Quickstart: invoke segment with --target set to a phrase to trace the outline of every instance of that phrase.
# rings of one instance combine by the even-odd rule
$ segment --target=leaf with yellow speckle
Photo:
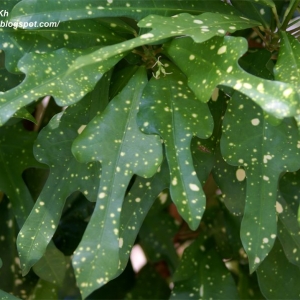
[[[147,81],[145,69],[141,67],[133,76],[126,86],[109,104],[105,110],[100,116],[96,116],[73,143],[72,150],[76,158],[81,162],[100,161],[102,166],[101,181],[98,190],[98,196],[95,209],[82,239],[75,252],[73,263],[78,284],[84,298],[94,290],[108,282],[114,274],[119,264],[119,248],[122,244],[119,231],[121,211],[124,196],[132,176],[136,174],[143,177],[150,177],[155,174],[162,161],[162,146],[158,136],[144,135],[139,129],[136,123],[136,116],[141,95]]]
[[[184,0],[179,3],[167,0],[138,0],[130,1],[119,0],[99,1],[66,0],[58,2],[55,0],[43,0],[43,5],[37,4],[37,0],[24,0],[15,7],[10,16],[10,20],[16,22],[29,22],[34,20],[49,21],[59,21],[61,22],[71,20],[104,17],[114,17],[123,16],[139,20],[149,15],[157,15],[170,16],[184,12],[199,14],[205,12],[209,12],[222,13],[232,15],[236,13],[235,9],[226,3],[215,1],[209,3],[205,0]]]
[[[156,199],[148,213],[139,232],[139,243],[148,259],[146,260],[152,264],[165,261],[171,273],[175,271],[178,265],[179,258],[174,245],[174,237],[179,228],[174,218],[170,214],[168,208],[170,204],[170,198],[168,192],[163,191]]]
[[[33,204],[33,201],[28,189],[22,178],[22,173],[26,168],[33,167],[39,167],[41,166],[35,159],[32,152],[33,143],[36,138],[37,134],[33,132],[27,132],[23,127],[21,123],[10,126],[4,126],[0,128],[0,168],[5,171],[0,173],[0,190],[5,193],[10,200],[19,227],[21,227],[29,214]]]
[[[160,39],[175,36],[189,36],[197,43],[203,42],[215,36],[223,36],[228,32],[232,33],[238,30],[260,25],[260,23],[243,17],[230,16],[207,12],[197,16],[193,16],[185,13],[174,16],[170,18],[152,15],[145,18],[138,23],[138,27],[153,28],[149,34],[153,37],[160,37]]]
[[[158,41],[167,38],[180,35],[191,35],[196,42],[202,42],[216,35],[224,36],[227,31],[233,32],[239,29],[248,28],[258,24],[247,19],[238,17],[222,15],[211,13],[206,13],[196,17],[188,14],[180,14],[175,18],[155,16],[149,16],[139,22],[137,26],[149,28],[153,27],[152,31],[130,40],[125,41],[121,43],[99,49],[95,51],[89,50],[73,50],[61,49],[48,53],[39,54],[35,53],[30,53],[22,57],[18,64],[18,69],[22,72],[26,74],[25,80],[17,87],[2,94],[0,98],[0,125],[4,123],[18,110],[38,98],[49,94],[53,96],[58,104],[62,106],[73,104],[83,97],[86,93],[90,91],[105,72],[111,68],[123,57],[125,52],[140,46]],[[160,27],[163,21],[164,26]]]
[[[5,67],[11,72],[16,73],[20,73],[18,66],[18,61],[26,54],[30,52],[37,52],[41,53],[53,51],[62,47],[71,48],[76,48],[80,49],[95,46],[115,44],[124,40],[114,32],[113,28],[94,20],[84,20],[70,21],[62,23],[59,19],[54,26],[45,28],[32,28],[35,30],[25,30],[15,27],[7,26],[2,24],[0,28],[0,47],[5,53]],[[9,18],[12,8],[21,0],[11,0],[7,1],[1,2],[1,8],[2,12],[7,11],[10,13],[5,17],[0,17],[0,22],[10,22]],[[30,22],[37,24],[40,23],[35,20]],[[19,23],[12,23],[16,25]]]
[[[0,218],[2,225],[0,228],[0,251],[3,265],[1,266],[0,273],[0,289],[13,294],[16,296],[20,296],[22,290],[25,297],[29,295],[32,289],[36,283],[36,275],[31,273],[28,277],[22,277],[20,270],[20,266],[16,247],[15,246],[15,240],[18,230],[19,230],[14,218],[14,213],[11,204],[6,196],[4,196],[0,203]],[[1,293],[0,295],[0,299],[5,299]],[[17,282],[19,284],[14,284]]]
[[[198,158],[200,155],[205,158],[204,163],[208,164],[208,160],[213,160],[212,175],[222,194],[221,196],[224,203],[231,213],[235,215],[242,215],[244,209],[245,189],[246,185],[244,180],[239,181],[236,175],[238,171],[238,168],[230,165],[225,162],[220,151],[220,145],[222,122],[226,109],[229,98],[226,94],[217,88],[216,88],[208,105],[214,120],[214,128],[212,136],[206,140],[201,140],[201,146],[198,146]],[[207,149],[203,148],[203,144]],[[196,162],[194,162],[195,166],[196,168]],[[198,169],[202,166],[200,165]],[[207,177],[205,179],[206,182]]]
[[[299,257],[300,253],[300,228],[298,224],[297,218],[297,214],[292,210],[289,204],[294,200],[290,199],[289,198],[287,202],[279,193],[278,197],[278,201],[277,206],[279,207],[278,216],[278,237],[280,241],[287,258],[290,262],[299,267],[300,267],[300,261]]]
[[[166,76],[158,79],[152,78],[145,89],[138,114],[138,122],[143,132],[160,135],[164,142],[170,173],[170,190],[171,196],[179,212],[191,228],[195,230],[198,226],[205,208],[206,200],[203,190],[195,171],[190,148],[192,137],[197,136],[203,138],[207,138],[211,135],[213,127],[213,121],[207,105],[197,101],[196,97],[187,86],[185,77],[174,65],[170,65],[166,61],[165,65],[169,74]]]
[[[236,92],[229,103],[223,123],[223,132],[221,140],[221,152],[226,162],[233,165],[241,167],[246,177],[246,198],[245,209],[241,227],[241,238],[246,252],[249,258],[250,270],[252,273],[256,269],[272,249],[277,230],[275,204],[276,206],[278,180],[281,173],[288,171],[294,171],[300,168],[300,150],[297,146],[298,133],[296,124],[292,118],[287,118],[282,121],[280,125],[276,126],[271,125],[264,116],[262,109],[248,98],[241,94]],[[277,205],[277,212],[280,207]]]
[[[100,113],[104,108],[108,101],[108,88],[110,76],[106,74],[102,78],[93,91],[78,103],[73,105],[66,109],[64,113],[60,113],[53,117],[49,123],[40,133],[35,143],[34,153],[38,161],[49,165],[50,169],[50,175],[30,214],[27,219],[18,236],[17,242],[23,274],[26,274],[35,263],[41,258],[55,231],[58,225],[65,202],[66,198],[74,191],[80,191],[91,201],[96,201],[97,195],[97,191],[100,179],[100,164],[96,162],[88,164],[81,164],[76,161],[71,151],[71,146],[73,141],[95,115]]]
[[[2,290],[0,290],[0,298],[3,300],[19,300],[21,299],[14,296],[11,294],[7,293]]]
[[[152,177],[147,179],[139,177],[135,180],[134,184],[125,198],[123,203],[120,222],[120,239],[122,239],[122,247],[120,247],[120,262],[119,269],[117,274],[121,272],[127,265],[129,256],[143,222],[147,215],[154,201],[163,190],[169,186],[169,172],[166,160],[164,160],[158,172]],[[162,203],[165,198],[162,197]]]
[[[174,288],[171,295],[171,300],[180,299],[239,299],[237,289],[233,278],[231,274],[215,249],[209,244],[210,240],[205,240],[204,236],[199,236],[184,252],[181,261],[173,279],[174,283]]]
[[[278,214],[278,236],[281,243],[284,251],[289,261],[299,267],[300,265],[299,255],[300,249],[300,226],[297,219],[298,212],[299,206],[300,192],[299,188],[300,184],[300,169],[296,172],[290,173],[286,173],[281,179],[279,183],[279,188],[280,192],[278,196],[278,201],[282,208],[282,212]]]
[[[87,67],[84,65],[78,70],[71,70],[71,67],[77,57],[81,57],[82,61],[85,61],[84,56],[91,52],[91,50],[68,50],[64,48],[53,52],[43,54],[31,53],[24,56],[20,61],[18,65],[21,71],[25,73],[26,77],[22,83],[16,87],[6,92],[0,94],[0,125],[3,125],[16,111],[43,96],[51,94],[55,99],[57,104],[61,106],[65,106],[75,103],[94,88],[99,79],[121,59],[122,55],[118,55],[112,54],[107,58],[99,61],[92,66]]]
[[[280,242],[276,239],[274,246],[270,253],[262,263],[257,270],[258,282],[262,293],[266,299],[284,299],[288,300],[293,299],[300,299],[300,286],[299,284],[300,272],[299,268],[288,261],[281,246]]]
[[[300,98],[300,54],[299,56],[300,50],[300,42],[294,37],[288,33],[284,32],[281,32],[281,40],[280,49],[277,62],[274,69],[275,77],[276,80],[281,80],[281,81],[289,83],[293,85],[297,91]],[[298,107],[297,115],[295,116],[298,126],[300,134],[300,108]]]
[[[263,108],[267,113],[271,114],[280,119],[291,116],[297,115],[300,103],[300,96],[295,88],[292,84],[276,81],[267,80],[257,77],[246,72],[239,66],[238,59],[247,51],[247,42],[244,38],[227,36],[223,38],[215,37],[203,43],[199,44],[194,42],[189,38],[176,39],[166,46],[164,51],[177,65],[188,78],[188,85],[194,92],[200,101],[207,102],[212,94],[214,89],[217,85],[226,86],[242,93],[250,98]]]
[[[270,28],[271,16],[272,13],[271,8],[269,8],[264,5],[261,5],[264,3],[258,3],[264,1],[260,1],[244,0],[243,1],[237,0],[232,0],[231,2],[234,7],[238,10],[242,12],[245,16],[258,21],[259,22],[266,28]]]

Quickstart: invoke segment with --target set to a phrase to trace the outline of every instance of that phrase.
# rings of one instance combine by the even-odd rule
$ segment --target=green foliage
[[[83,0],[3,0],[0,8],[9,15],[0,16],[0,22],[16,22],[16,28],[1,25],[0,30],[0,268],[0,299],[9,299],[298,299],[300,295],[299,277],[300,259],[300,83],[299,0],[193,1]],[[134,245],[140,245],[148,263],[137,272],[132,269],[134,258],[129,259]],[[40,22],[58,22],[45,27]]]

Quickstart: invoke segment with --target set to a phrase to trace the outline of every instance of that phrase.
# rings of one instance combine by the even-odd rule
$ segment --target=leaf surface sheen
[[[262,110],[252,101],[241,94],[235,93],[229,103],[223,124],[223,134],[221,140],[221,151],[224,158],[228,163],[240,167],[236,174],[237,179],[241,181],[247,178],[246,198],[246,202],[244,214],[241,226],[241,238],[245,249],[249,257],[250,271],[253,272],[268,254],[272,248],[276,234],[277,229],[276,218],[276,213],[280,208],[276,202],[278,181],[280,174],[286,171],[296,171],[300,166],[300,162],[295,163],[295,158],[300,157],[300,151],[297,147],[298,134],[296,125],[292,118],[285,118],[279,126],[272,126],[264,117]]]
[[[40,5],[39,0],[24,0],[15,7],[10,16],[11,21],[24,21],[28,22],[33,21],[59,21],[61,22],[70,20],[83,19],[102,17],[118,17],[123,16],[139,20],[151,14],[169,16],[184,12],[195,14],[206,12],[211,12],[222,13],[230,15],[238,13],[234,8],[220,1],[216,1],[209,3],[205,0],[196,1],[194,0],[181,1],[157,0],[144,0],[126,1],[122,0],[104,1],[92,1],[70,0],[66,0],[58,2],[55,0],[43,0],[43,5]]]
[[[171,196],[178,209],[179,212],[192,229],[196,229],[200,221],[205,208],[206,199],[201,184],[198,179],[194,168],[191,152],[191,141],[193,136],[197,136],[203,138],[207,138],[211,135],[213,128],[213,120],[207,105],[199,102],[191,91],[186,85],[186,80],[183,74],[174,66],[168,66],[166,71],[173,74],[167,75],[157,80],[152,78],[144,91],[138,115],[138,123],[143,131],[149,134],[158,134],[163,139],[170,171],[170,190]]]
[[[100,164],[96,162],[85,164],[78,163],[72,154],[71,150],[72,142],[91,119],[105,107],[105,98],[108,102],[108,94],[109,76],[105,74],[93,92],[89,94],[78,103],[68,107],[65,111],[54,116],[47,126],[41,131],[35,143],[34,153],[37,160],[50,166],[50,175],[30,214],[20,232],[17,241],[23,274],[26,274],[33,265],[41,258],[55,231],[58,225],[65,202],[66,198],[74,191],[80,191],[91,201],[96,201],[97,195],[97,190],[100,178]]]
[[[16,111],[43,96],[48,95],[52,95],[55,99],[57,104],[61,106],[70,105],[78,101],[85,95],[93,89],[97,82],[121,57],[120,55],[106,59],[92,67],[86,68],[83,66],[80,70],[70,71],[70,67],[76,58],[91,52],[91,50],[69,50],[64,48],[50,53],[39,54],[37,53],[30,53],[26,55],[20,60],[19,65],[20,70],[26,74],[26,77],[22,83],[16,87],[0,95],[0,125],[7,121]]]
[[[147,80],[144,68],[140,68],[134,75],[125,88],[110,102],[105,111],[90,122],[82,133],[73,143],[72,150],[76,158],[81,162],[94,161],[100,161],[102,165],[101,181],[99,186],[97,202],[94,211],[83,237],[74,255],[73,263],[77,278],[83,297],[85,297],[97,288],[107,283],[111,276],[115,275],[115,271],[119,264],[119,249],[122,245],[120,238],[119,231],[121,210],[124,196],[131,177],[135,174],[145,177],[154,175],[162,161],[162,146],[158,137],[143,134],[136,125],[136,116],[141,95]]]
[[[299,109],[300,97],[293,85],[281,82],[262,79],[246,72],[239,66],[238,59],[247,51],[247,41],[243,38],[239,38],[228,36],[223,37],[225,38],[215,37],[198,45],[189,38],[176,39],[166,46],[164,51],[177,65],[188,78],[188,85],[194,92],[199,100],[207,103],[214,89],[218,85],[227,86],[246,95],[262,107],[267,113],[271,114],[280,119],[291,116],[295,116]]]
[[[210,38],[215,35],[225,35],[227,31],[233,32],[238,29],[246,28],[256,25],[251,20],[238,17],[234,17],[234,27],[230,18],[226,16],[210,13],[206,13],[200,16],[196,17],[186,14],[181,14],[175,18],[156,16],[149,16],[138,23],[138,26],[149,28],[154,24],[152,31],[135,38],[113,45],[101,48],[95,51],[94,49],[78,50],[59,49],[49,53],[31,53],[24,55],[18,64],[18,69],[22,72],[26,74],[25,80],[17,87],[2,94],[0,98],[1,103],[0,108],[0,125],[6,122],[13,114],[24,106],[45,95],[52,95],[55,99],[58,105],[64,106],[73,104],[78,101],[87,93],[92,90],[96,83],[106,71],[110,69],[124,56],[126,52],[140,46],[178,35],[190,35],[198,42],[202,42]],[[169,26],[169,30],[165,30],[161,26],[162,21],[165,27]],[[214,26],[214,30],[212,32],[207,28]],[[220,28],[219,21],[222,25]]]

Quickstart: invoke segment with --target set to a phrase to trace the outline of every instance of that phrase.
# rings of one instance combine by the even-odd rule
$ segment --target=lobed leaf
[[[35,263],[41,258],[55,231],[58,225],[65,202],[66,198],[74,191],[80,191],[91,201],[96,201],[97,195],[97,189],[100,176],[100,165],[96,162],[88,164],[81,164],[76,161],[71,152],[71,146],[73,141],[83,129],[90,120],[103,109],[108,101],[108,95],[109,75],[104,75],[93,92],[89,94],[78,103],[67,108],[64,113],[60,113],[53,117],[49,123],[40,133],[35,143],[34,153],[38,161],[49,165],[50,169],[50,175],[30,214],[20,232],[17,241],[18,248],[22,266],[23,274],[26,274]],[[56,191],[52,190],[55,185]]]
[[[229,87],[249,97],[264,109],[268,113],[273,115],[277,118],[281,119],[285,117],[298,115],[299,111],[300,97],[293,85],[277,81],[266,80],[252,75],[242,70],[238,63],[238,59],[246,52],[247,44],[245,39],[227,36],[223,38],[216,37],[198,45],[189,38],[176,39],[166,46],[164,51],[176,64],[188,78],[188,84],[195,94],[197,98],[204,102],[208,101],[215,87],[218,85]]]
[[[214,12],[232,15],[237,12],[234,8],[220,1],[216,1],[209,3],[205,0],[196,1],[190,0],[174,2],[166,0],[143,0],[127,1],[119,0],[100,2],[94,1],[66,0],[59,2],[55,0],[43,0],[42,6],[39,0],[23,0],[15,7],[10,16],[10,20],[14,22],[47,21],[62,21],[104,17],[127,17],[139,20],[151,14],[157,15],[170,16],[183,12],[195,14],[206,12]]]
[[[235,32],[235,31],[259,25],[260,23],[248,19],[244,17],[223,15],[212,13],[205,13],[198,16],[193,16],[186,13],[182,13],[171,18],[167,18],[162,16],[149,15],[138,23],[138,27],[153,28],[150,35],[159,36],[163,38],[181,35],[185,36],[189,36],[197,43],[203,42],[215,36],[223,36],[228,32]]]
[[[157,80],[153,77],[146,87],[144,91],[138,115],[138,122],[143,132],[160,135],[164,142],[170,173],[170,193],[179,213],[194,231],[198,226],[205,208],[206,199],[194,168],[190,147],[193,136],[207,138],[211,135],[213,126],[213,121],[207,105],[198,101],[186,85],[186,80],[184,76],[174,65],[164,64],[170,74]]]
[[[60,49],[49,53],[43,54],[31,53],[24,56],[20,61],[18,65],[19,70],[27,75],[23,83],[0,96],[1,103],[0,107],[0,125],[6,122],[17,110],[30,103],[35,99],[50,94],[56,99],[57,104],[63,106],[75,103],[94,87],[95,83],[101,78],[102,74],[106,72],[122,58],[125,52],[137,47],[171,37],[185,34],[190,35],[198,42],[204,41],[215,35],[225,35],[227,30],[232,32],[236,30],[253,26],[254,22],[238,17],[231,17],[208,13],[196,17],[187,14],[183,14],[172,18],[156,16],[150,16],[141,21],[138,26],[152,27],[152,22],[155,26],[150,33],[146,33],[134,39],[128,40],[120,44],[105,47],[95,51],[89,50],[74,50]],[[215,29],[211,32],[212,25]],[[161,26],[162,21],[164,26]]]
[[[141,133],[136,124],[136,116],[141,95],[146,83],[146,76],[144,68],[140,68],[134,75],[123,90],[109,104],[103,113],[92,120],[87,126],[83,132],[73,143],[72,150],[76,158],[81,161],[100,161],[102,165],[101,179],[96,206],[87,228],[74,256],[73,261],[77,279],[83,298],[97,288],[107,283],[110,278],[115,275],[115,271],[119,264],[119,249],[122,245],[119,233],[121,209],[126,189],[133,174],[145,177],[150,177],[156,172],[162,160],[161,145],[159,138],[155,136],[148,136]]]
[[[300,151],[297,147],[298,134],[296,125],[292,118],[287,118],[283,120],[281,124],[277,126],[273,126],[264,118],[262,110],[253,102],[241,94],[234,93],[227,110],[223,124],[223,134],[221,140],[221,151],[224,158],[228,163],[240,167],[239,171],[235,174],[238,180],[247,178],[246,197],[245,209],[241,227],[241,238],[245,249],[249,258],[250,270],[252,273],[268,254],[272,248],[276,234],[276,214],[275,205],[278,211],[278,203],[276,206],[278,180],[281,173],[285,171],[292,171],[297,170],[300,166],[300,162],[297,163]]]
[[[20,70],[26,74],[25,80],[18,86],[0,95],[0,125],[2,125],[17,111],[24,106],[45,95],[52,95],[55,99],[58,105],[64,106],[72,104],[80,100],[86,94],[93,89],[99,79],[120,59],[122,55],[117,55],[108,59],[104,59],[98,64],[88,68],[84,67],[79,70],[72,71],[70,68],[76,57],[81,56],[84,61],[84,56],[92,50],[74,50],[60,49],[51,53],[42,54],[32,53],[28,54],[21,59],[19,63]]]

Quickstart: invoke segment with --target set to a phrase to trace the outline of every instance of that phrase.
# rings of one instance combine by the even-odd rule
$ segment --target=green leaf
[[[274,69],[275,79],[290,83],[294,86],[298,93],[300,98],[300,58],[299,54],[300,50],[300,42],[291,35],[285,32],[281,32],[281,38],[280,49],[277,62]],[[298,110],[295,118],[297,122],[298,128],[300,134],[300,111]]]
[[[0,291],[0,298],[3,300],[20,300],[20,298],[18,298],[12,295],[1,290]]]
[[[26,131],[20,123],[10,126],[5,126],[0,128],[0,168],[3,170],[0,174],[0,190],[4,192],[8,197],[10,199],[15,216],[19,227],[21,227],[25,221],[31,210],[33,203],[31,196],[22,178],[22,173],[26,168],[33,167],[39,167],[40,165],[34,158],[32,151],[33,143],[36,138],[36,133]]]
[[[1,88],[1,92],[4,92],[16,86],[21,83],[24,78],[24,75],[22,74],[13,74],[9,72],[6,69],[2,68],[4,69],[0,69]],[[2,54],[1,57],[2,59]]]
[[[50,175],[29,216],[19,234],[17,241],[23,274],[26,274],[29,270],[41,257],[45,251],[58,225],[65,202],[66,198],[74,191],[80,191],[91,201],[96,201],[97,195],[97,190],[100,174],[100,165],[96,162],[88,164],[81,164],[76,161],[71,151],[72,142],[94,116],[100,113],[104,108],[108,100],[109,75],[104,75],[94,90],[78,103],[67,108],[64,113],[57,114],[40,133],[36,141],[34,150],[37,160],[50,166]],[[56,192],[51,188],[56,186]]]
[[[151,27],[152,23],[156,26],[150,33],[146,33],[134,39],[126,41],[120,44],[105,47],[96,51],[86,50],[75,50],[71,51],[64,49],[57,50],[50,53],[42,54],[33,53],[25,55],[20,61],[18,65],[19,69],[27,75],[22,84],[0,96],[1,103],[0,108],[0,125],[7,121],[10,116],[22,107],[33,101],[32,96],[36,99],[50,93],[56,100],[57,104],[62,106],[71,104],[76,102],[94,87],[95,83],[101,78],[102,74],[109,70],[123,55],[122,53],[147,43],[152,43],[167,38],[185,34],[190,35],[198,42],[204,41],[215,35],[225,35],[227,31],[233,32],[238,29],[245,28],[253,26],[253,22],[239,17],[231,17],[208,13],[195,17],[186,14],[182,14],[174,18],[155,16],[150,16],[139,22],[139,26]],[[207,27],[212,26],[217,21],[222,24],[221,29],[218,24],[212,33]],[[160,27],[162,21],[165,27]],[[169,26],[169,31],[163,28]],[[89,68],[89,72],[85,71]]]
[[[217,1],[209,3],[205,0],[196,1],[194,0],[180,1],[180,4],[166,0],[140,0],[130,1],[118,0],[102,2],[74,0],[66,0],[59,2],[55,0],[43,0],[43,6],[36,0],[23,0],[16,6],[10,15],[10,20],[17,22],[44,21],[59,21],[61,22],[71,20],[104,17],[115,17],[124,16],[139,20],[151,14],[156,15],[170,16],[183,12],[195,14],[206,12],[212,12],[228,14],[230,15],[237,12],[234,8],[224,3]]]
[[[175,285],[170,299],[199,299],[199,295],[201,299],[238,299],[238,293],[233,278],[215,249],[209,247],[202,236],[192,243],[189,247],[185,249],[182,259],[173,279]]]
[[[168,195],[164,192],[162,192],[154,203],[145,219],[141,228],[139,232],[139,243],[143,249],[147,258],[150,263],[156,263],[162,261],[166,262],[171,272],[174,272],[178,264],[178,255],[175,248],[173,239],[175,235],[178,230],[178,224],[175,223],[175,219],[171,216],[166,206],[166,203]]]
[[[291,35],[285,32],[281,32],[281,36],[280,49],[276,65],[275,64],[274,72],[276,80],[279,80],[283,82],[288,82],[294,85],[300,95],[300,58],[299,54],[300,50],[300,42]]]
[[[295,171],[300,167],[300,163],[299,159],[300,151],[297,147],[298,134],[296,125],[292,118],[285,118],[279,126],[271,126],[264,117],[261,109],[253,102],[248,98],[238,93],[234,93],[227,110],[223,124],[223,132],[221,142],[221,152],[226,162],[233,165],[241,167],[237,173],[237,180],[247,177],[246,200],[246,204],[241,227],[241,238],[245,249],[249,258],[250,270],[252,273],[268,254],[272,248],[276,234],[276,213],[275,208],[277,196],[277,192],[278,180],[281,173],[285,171]]]
[[[167,282],[155,269],[152,265],[148,264],[139,271],[135,285],[126,295],[124,299],[128,300],[133,299],[168,299],[170,295],[170,289]]]
[[[18,86],[0,95],[0,125],[2,125],[17,111],[22,107],[32,102],[40,97],[51,94],[55,99],[57,104],[61,106],[69,105],[78,101],[86,94],[93,89],[97,82],[112,66],[118,62],[122,55],[116,55],[112,58],[108,59],[102,59],[92,66],[86,67],[84,63],[80,70],[71,70],[75,59],[79,56],[85,62],[85,56],[92,50],[74,50],[60,49],[51,53],[40,54],[34,53],[28,54],[21,59],[19,63],[20,70],[26,74],[25,80]]]
[[[181,35],[182,36],[189,36],[197,43],[203,42],[215,36],[224,36],[228,32],[235,32],[235,31],[259,25],[260,23],[253,21],[243,17],[223,15],[212,13],[205,13],[198,16],[194,16],[187,14],[182,14],[171,17],[173,18],[168,18],[161,16],[150,15],[145,18],[138,23],[138,27],[153,28],[150,35],[155,36],[159,36],[162,38]]]
[[[298,299],[300,296],[300,289],[299,282],[300,272],[299,268],[289,262],[286,258],[283,250],[279,242],[277,239],[272,250],[264,261],[258,269],[257,272],[259,284],[262,294],[268,299]]]
[[[293,85],[281,82],[266,80],[257,77],[245,72],[238,64],[238,59],[247,51],[247,43],[245,39],[227,36],[223,38],[216,37],[198,45],[189,38],[176,39],[166,46],[164,51],[179,67],[188,78],[188,85],[194,92],[199,100],[204,102],[208,101],[215,87],[219,85],[230,87],[249,97],[263,108],[266,112],[271,114],[278,118],[293,116],[299,113],[300,97],[297,93]]]
[[[1,222],[0,233],[0,253],[2,260],[3,265],[0,271],[0,289],[19,297],[22,295],[25,297],[29,296],[37,281],[37,276],[32,273],[26,277],[22,277],[20,268],[20,264],[15,243],[16,236],[18,231],[19,230],[14,218],[14,214],[11,203],[5,195],[0,202],[0,218]],[[1,295],[0,299],[2,299]]]
[[[43,274],[43,280],[55,285],[56,286],[62,286],[66,271],[65,259],[63,253],[57,250],[53,243],[50,243],[47,248],[47,255],[42,256],[40,260],[34,265],[33,269],[36,274]]]
[[[30,299],[34,300],[45,299],[50,300],[54,300],[58,299],[58,287],[53,284],[42,279],[40,279],[35,289],[31,295]]]
[[[119,247],[122,243],[119,238],[119,230],[121,209],[126,189],[133,174],[145,177],[150,177],[156,172],[162,160],[161,145],[159,138],[155,136],[147,136],[140,132],[136,123],[136,116],[141,95],[146,83],[146,76],[144,68],[140,68],[122,91],[110,102],[105,111],[90,122],[82,133],[73,143],[72,150],[76,158],[80,161],[100,161],[102,165],[101,179],[96,206],[82,240],[75,253],[73,261],[78,284],[84,297],[107,282],[114,273],[119,263]],[[97,268],[89,267],[98,265]]]
[[[285,173],[284,175],[281,179],[279,183],[279,189],[281,194],[284,198],[289,204],[290,209],[291,209],[296,215],[298,210],[299,204],[300,195],[300,191],[298,187],[300,186],[300,170],[296,171],[298,172],[289,173]]]
[[[120,249],[119,257],[120,261],[116,275],[125,268],[131,251],[144,220],[148,213],[156,198],[163,190],[169,186],[169,172],[166,160],[164,160],[158,172],[152,177],[148,179],[138,177],[135,181],[127,196],[125,197],[122,208],[120,223],[120,239],[122,239],[122,246]]]
[[[171,196],[179,212],[192,229],[196,229],[200,222],[203,213],[205,209],[206,199],[200,183],[193,166],[193,162],[190,148],[192,137],[197,136],[203,138],[207,138],[212,134],[213,123],[211,115],[207,106],[196,99],[194,95],[186,85],[186,80],[183,74],[174,66],[167,63],[165,65],[167,72],[172,73],[165,77],[158,79],[152,78],[145,89],[138,114],[138,122],[144,132],[151,134],[156,134],[160,135],[164,142],[170,173],[171,182],[170,189]]]
[[[289,202],[292,200],[286,201],[279,193],[278,198],[278,205],[277,203],[278,209],[278,237],[288,260],[299,268],[300,266],[299,254],[300,250],[300,228],[298,224],[297,216],[290,207]]]
[[[263,4],[267,4],[264,0],[262,1],[243,0],[243,1],[236,0],[232,0],[231,2],[234,7],[240,11],[247,17],[255,20],[259,22],[266,28],[270,28],[270,26],[271,16],[272,12],[270,8],[266,8]],[[274,1],[269,1],[272,2]]]

